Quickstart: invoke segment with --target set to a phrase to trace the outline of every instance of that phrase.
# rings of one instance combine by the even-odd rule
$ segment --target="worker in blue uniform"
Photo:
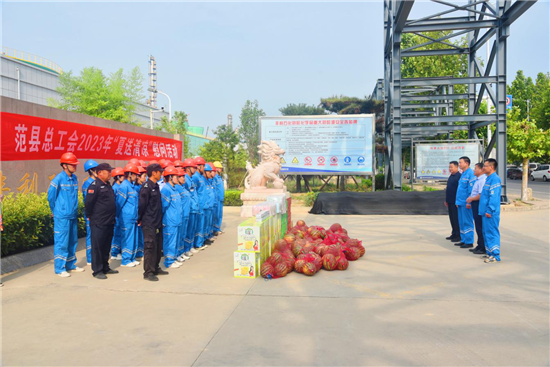
[[[78,180],[75,174],[79,162],[73,153],[69,152],[62,154],[60,164],[63,170],[51,180],[47,196],[50,208],[52,212],[54,223],[54,264],[55,274],[64,277],[70,277],[69,271],[79,272],[83,272],[84,269],[76,266],[76,250],[78,242],[77,211],[78,213]]]
[[[187,257],[191,257],[195,253],[200,252],[194,248],[195,235],[197,228],[197,222],[200,210],[199,205],[198,193],[197,192],[196,187],[192,178],[196,171],[196,166],[193,158],[188,158],[183,161],[182,166],[186,173],[185,178],[185,183],[184,188],[190,193],[190,210],[188,224],[185,241],[185,248],[184,252]]]
[[[88,160],[84,165],[84,170],[89,174],[89,178],[83,183],[81,190],[83,197],[84,203],[86,198],[88,188],[92,182],[94,182],[97,177],[97,174],[95,169],[99,164],[94,160]],[[87,265],[91,267],[92,259],[91,234],[91,230],[89,220],[85,216],[86,228],[86,251]]]
[[[196,172],[192,175],[193,182],[196,188],[197,192],[199,208],[199,212],[197,216],[196,225],[194,244],[195,249],[203,250],[209,246],[204,244],[205,238],[204,230],[205,226],[205,212],[207,197],[207,191],[205,173],[205,160],[201,157],[197,157],[194,162],[197,167]]]
[[[191,200],[190,194],[185,187],[185,172],[182,167],[178,167],[178,179],[179,185],[175,186],[179,188],[179,191],[181,196],[182,208],[182,223],[180,235],[180,246],[178,249],[178,261],[183,262],[190,259],[190,256],[185,255],[186,241],[189,217]]]
[[[134,267],[140,264],[136,259],[138,243],[138,228],[137,224],[138,210],[139,193],[135,184],[139,171],[136,165],[132,164],[127,164],[124,169],[125,180],[119,186],[116,193],[116,204],[117,216],[121,222],[119,223],[121,234],[121,266],[126,267]]]
[[[178,183],[178,173],[176,167],[170,166],[164,170],[163,175],[165,180],[165,184],[161,190],[161,194],[163,215],[163,250],[165,259],[164,263],[167,268],[178,268],[183,264],[177,261],[177,249],[182,221],[182,213],[181,196],[175,187]]]
[[[111,260],[122,260],[121,252],[121,248],[122,234],[120,227],[120,219],[118,215],[115,218],[115,224],[113,237],[112,241],[111,252]],[[123,168],[117,167],[111,172],[111,176],[113,179],[113,183],[112,188],[116,198],[118,188],[125,178]],[[117,205],[116,213],[120,213],[120,209]]]
[[[459,222],[461,242],[455,243],[455,246],[460,246],[460,248],[473,248],[474,236],[475,231],[474,226],[474,221],[472,209],[467,207],[467,202],[466,202],[472,191],[474,183],[476,179],[474,172],[470,167],[470,159],[464,156],[459,159],[459,166],[462,171],[458,186],[456,198],[456,204],[458,211]]]
[[[212,169],[210,165],[206,162],[204,175],[206,188],[206,202],[204,212],[204,217],[205,217],[203,230],[204,238],[204,243],[207,247],[212,244],[211,236],[211,232],[213,216],[213,205],[214,201],[213,194],[213,189],[211,183],[211,175]]]
[[[218,235],[223,233],[222,228],[221,230],[222,225],[223,213],[223,207],[225,196],[225,190],[224,181],[222,177],[223,171],[223,166],[220,162],[216,161],[214,164],[217,173],[215,176],[215,181],[216,185],[215,186],[217,191],[218,207],[217,221],[214,225],[215,234]]]
[[[216,187],[216,183],[215,179],[216,175],[216,169],[213,163],[207,163],[210,167],[212,171],[208,172],[209,176],[208,180],[211,188],[211,205],[212,211],[211,218],[211,222],[209,225],[209,234],[208,239],[213,242],[215,238],[217,231],[215,231],[215,224],[217,223],[218,209],[218,201],[217,197],[218,193]]]
[[[480,199],[479,208],[479,213],[482,217],[482,227],[486,250],[485,263],[501,262],[500,251],[500,233],[499,229],[500,215],[501,191],[501,180],[496,171],[498,164],[496,160],[491,158],[484,161],[484,171],[487,176]]]
[[[147,182],[148,177],[147,176],[147,171],[144,166],[140,165],[139,164],[138,169],[139,173],[136,182],[136,190],[138,193],[138,199],[139,197],[139,193],[144,183]],[[143,252],[144,248],[144,243],[143,228],[140,226],[138,226],[138,246],[136,254],[136,261],[140,262],[143,258],[144,254]]]

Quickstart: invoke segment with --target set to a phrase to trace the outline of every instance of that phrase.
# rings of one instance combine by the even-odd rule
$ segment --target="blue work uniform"
[[[203,229],[204,239],[206,240],[210,239],[211,235],[210,231],[211,227],[212,219],[212,206],[213,202],[212,193],[212,187],[209,179],[205,178],[206,193],[206,197],[204,211],[204,225]]]
[[[166,267],[170,267],[177,259],[177,251],[180,229],[182,222],[182,213],[181,196],[177,189],[171,184],[165,184],[161,192],[163,216],[163,250],[165,259],[164,263]]]
[[[199,208],[199,212],[197,216],[196,227],[195,231],[194,248],[201,248],[204,244],[205,236],[204,232],[205,222],[205,212],[207,196],[206,178],[197,171],[196,171],[192,178],[194,184],[196,188],[198,200]]]
[[[209,194],[210,218],[208,223],[207,238],[209,239],[213,237],[214,231],[214,224],[217,219],[217,195],[215,187],[214,180],[211,178],[207,179],[209,187],[208,194]]]
[[[500,261],[500,234],[499,230],[500,214],[501,190],[501,178],[495,173],[493,173],[487,177],[480,197],[479,214],[482,218],[483,225],[482,226],[483,233],[487,255],[492,256],[498,261]],[[490,219],[484,214],[491,214]]]
[[[50,183],[47,196],[50,208],[53,214],[54,222],[54,266],[56,275],[76,268],[76,250],[78,242],[78,229],[77,225],[78,221],[77,217],[78,209],[78,180],[75,174],[69,175],[64,171],[57,175]]]
[[[186,173],[184,187],[190,196],[190,210],[187,230],[185,240],[185,252],[189,252],[193,247],[195,239],[195,235],[197,230],[197,222],[199,218],[199,214],[200,210],[197,190],[192,178]]]
[[[217,221],[214,225],[214,229],[217,233],[221,231],[222,220],[223,216],[223,206],[225,195],[225,191],[223,179],[218,175],[216,175],[214,179],[215,179],[215,188],[216,186],[218,204],[217,211],[218,209]]]
[[[459,222],[461,242],[465,244],[474,244],[474,235],[475,231],[474,226],[474,221],[472,209],[466,207],[466,200],[470,195],[476,178],[472,169],[468,167],[461,175],[458,186],[456,198],[456,204],[458,211]]]
[[[120,209],[118,203],[116,206],[116,211],[114,231],[111,247],[111,257],[115,257],[121,253],[121,249],[122,235],[120,228],[120,217],[119,219]],[[120,185],[117,180],[117,182],[111,186],[113,190],[116,198],[118,189]]]
[[[139,195],[134,184],[127,180],[124,180],[119,186],[115,196],[116,200],[117,216],[119,219],[119,223],[121,234],[121,244],[122,265],[127,265],[133,263],[136,257],[138,244],[138,228],[137,224]]]
[[[180,242],[181,246],[178,250],[178,256],[180,256],[185,252],[186,248],[186,241],[189,218],[190,213],[191,197],[190,193],[185,189],[184,185],[178,185],[180,188],[179,192],[180,192],[182,203],[182,219],[181,234],[181,238]]]
[[[182,223],[179,228],[178,234],[177,247],[177,257],[181,256],[183,252],[184,246],[184,229],[183,224],[184,226],[183,219],[183,202],[180,200],[181,206],[182,204]],[[179,198],[183,200],[183,192],[184,190],[181,184],[176,184],[174,187],[180,196],[181,197]]]
[[[88,218],[87,219],[85,215],[86,233],[86,252],[87,264],[91,264],[92,260],[91,247],[91,233],[90,224]],[[89,187],[91,183],[95,181],[95,179],[91,177],[90,177],[83,183],[81,191],[83,195],[84,203],[86,198],[88,187]]]

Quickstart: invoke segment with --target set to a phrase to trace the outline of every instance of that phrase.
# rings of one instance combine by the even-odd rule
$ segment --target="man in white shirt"
[[[478,212],[480,196],[484,186],[487,177],[484,171],[482,163],[476,163],[474,170],[474,174],[476,178],[471,194],[466,200],[467,204],[467,208],[472,208],[473,215],[475,224],[475,229],[478,237],[477,246],[473,249],[469,250],[475,254],[486,254],[485,243],[482,232],[482,218]]]

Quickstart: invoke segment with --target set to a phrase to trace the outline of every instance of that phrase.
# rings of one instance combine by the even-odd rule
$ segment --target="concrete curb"
[[[20,269],[41,263],[53,260],[54,255],[53,250],[54,250],[53,246],[48,246],[1,258],[1,274],[10,273]],[[77,252],[85,248],[85,237],[78,240]]]
[[[550,209],[550,204],[546,203],[547,204],[537,204],[525,203],[528,205],[524,206],[520,206],[518,207],[511,205],[501,205],[501,211],[512,212],[526,211],[541,210],[546,210]]]

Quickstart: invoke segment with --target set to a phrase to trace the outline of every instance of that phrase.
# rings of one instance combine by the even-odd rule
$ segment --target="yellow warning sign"
[[[281,163],[283,164],[287,162],[285,160],[282,156],[281,158]]]
[[[298,160],[295,156],[292,161],[292,163],[296,164],[300,162]]]

